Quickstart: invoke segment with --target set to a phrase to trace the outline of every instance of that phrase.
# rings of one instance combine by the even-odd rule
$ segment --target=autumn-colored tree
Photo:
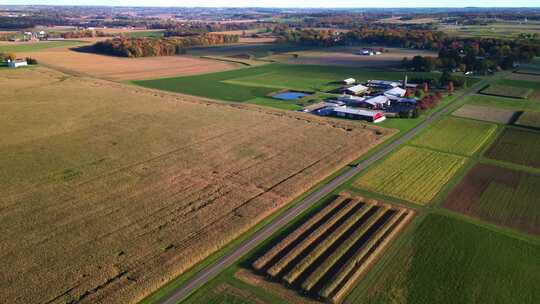
[[[410,97],[412,94],[412,92],[410,88],[406,88],[405,97]]]
[[[451,80],[448,84],[448,91],[449,95],[452,95],[454,91],[454,85],[452,81]]]

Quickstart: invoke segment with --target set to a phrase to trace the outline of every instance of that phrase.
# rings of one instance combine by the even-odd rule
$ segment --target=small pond
[[[304,93],[300,92],[289,91],[287,92],[283,92],[272,96],[273,98],[283,100],[297,100],[309,95],[309,94]]]

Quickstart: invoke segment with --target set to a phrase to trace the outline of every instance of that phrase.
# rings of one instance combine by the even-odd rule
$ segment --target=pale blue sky
[[[306,1],[296,0],[198,0],[194,1],[178,0],[157,0],[153,1],[133,0],[1,0],[0,4],[10,5],[11,4],[43,4],[66,5],[107,5],[130,6],[180,6],[241,7],[356,7],[360,8],[365,7],[466,7],[470,6],[487,7],[540,7],[539,0],[438,0],[440,1],[428,0],[402,1],[396,0],[378,0],[374,1],[358,0],[312,0]]]

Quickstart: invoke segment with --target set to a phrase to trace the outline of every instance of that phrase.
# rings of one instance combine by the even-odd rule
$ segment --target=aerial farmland
[[[540,45],[538,8],[347,8],[230,8],[138,7],[138,0],[129,6],[0,5],[0,208],[0,303],[19,304],[210,304],[505,303],[527,304],[540,302],[540,208]]]

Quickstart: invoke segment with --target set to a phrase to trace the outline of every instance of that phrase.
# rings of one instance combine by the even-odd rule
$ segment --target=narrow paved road
[[[450,111],[453,104],[474,93],[478,89],[486,84],[485,80],[480,82],[467,91],[460,94],[451,102],[439,111],[432,113],[421,123],[390,144],[360,163],[356,166],[352,167],[326,184],[321,188],[313,192],[292,208],[286,211],[262,229],[258,231],[232,251],[199,272],[190,279],[182,286],[175,291],[167,298],[161,301],[162,304],[177,304],[214,277],[241,257],[247,253],[286,224],[290,222],[308,208],[333,191],[352,177],[378,160],[390,153],[427,126],[436,119]]]

